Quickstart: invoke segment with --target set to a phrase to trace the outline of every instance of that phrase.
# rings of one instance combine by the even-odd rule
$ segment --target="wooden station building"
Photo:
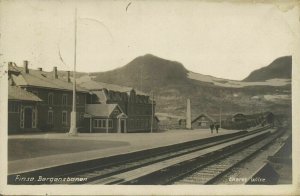
[[[28,65],[28,61],[24,61],[23,67],[19,67],[11,61],[8,65],[8,78],[9,82],[8,91],[8,127],[9,133],[19,132],[46,131],[50,131],[67,132],[70,127],[70,119],[72,108],[72,98],[73,84],[70,78],[70,72],[67,72],[67,78],[60,77],[55,66],[52,72],[46,72],[41,69],[35,70],[29,69]],[[152,126],[153,130],[158,129],[158,119],[155,115],[155,102],[151,100],[149,96],[132,88],[90,81],[76,86],[76,96],[77,126],[80,132],[142,132],[151,130],[151,122],[153,121]]]
[[[17,132],[21,131],[23,132],[36,130],[37,131],[49,131],[53,130],[58,131],[67,131],[70,127],[70,115],[72,108],[72,93],[73,85],[70,80],[64,80],[58,77],[57,69],[55,66],[52,72],[46,72],[41,69],[37,70],[28,69],[28,62],[24,61],[24,67],[18,67],[12,63],[9,63],[8,74],[9,85],[8,88],[8,128],[9,132]],[[77,100],[76,98],[77,121],[78,127],[82,126],[86,100],[90,93],[85,89],[77,87]]]

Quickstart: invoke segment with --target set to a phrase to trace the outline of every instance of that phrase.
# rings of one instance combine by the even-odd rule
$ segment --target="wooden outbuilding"
[[[209,128],[211,124],[214,124],[218,122],[212,117],[207,114],[203,113],[204,114],[201,114],[196,118],[192,121],[192,128],[195,129],[205,129]]]

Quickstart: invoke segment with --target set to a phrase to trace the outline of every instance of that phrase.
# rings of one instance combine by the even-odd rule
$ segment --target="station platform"
[[[198,129],[196,130],[171,130],[163,132],[147,133],[128,133],[124,134],[116,133],[79,133],[78,136],[70,136],[66,134],[58,133],[29,134],[11,135],[8,136],[8,174],[13,174],[47,168],[65,164],[112,156],[117,155],[160,147],[201,139],[238,132],[237,130],[225,130],[221,129],[217,135],[214,131],[212,135],[209,129]]]

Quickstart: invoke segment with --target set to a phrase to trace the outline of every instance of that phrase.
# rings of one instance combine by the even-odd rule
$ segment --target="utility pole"
[[[74,136],[78,135],[77,134],[77,127],[76,123],[77,119],[76,110],[76,62],[77,44],[77,8],[75,8],[75,18],[74,41],[74,62],[73,79],[73,101],[72,106],[71,119],[70,126],[69,135]]]
[[[221,98],[222,96],[221,90],[219,90],[219,95],[221,99],[220,103],[219,112],[219,128],[223,127],[222,126],[222,105],[224,101],[224,98]]]
[[[152,92],[152,98],[151,111],[152,109],[151,116],[151,133],[153,133],[153,129],[154,115],[154,93],[152,90],[151,94]]]
[[[143,78],[142,73],[143,67],[143,63],[140,67],[140,71],[139,69],[140,73],[140,79],[139,77],[140,85],[140,90],[143,91],[143,87],[142,89],[143,85],[142,81],[143,82],[142,76]]]
[[[219,123],[221,129],[222,121],[222,103],[221,101],[219,112]]]

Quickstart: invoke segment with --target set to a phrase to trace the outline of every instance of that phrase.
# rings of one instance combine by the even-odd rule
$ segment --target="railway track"
[[[200,165],[204,166],[204,165],[215,161],[216,157],[220,159],[223,158],[233,151],[237,151],[242,147],[248,146],[262,139],[269,137],[269,131],[264,131],[261,133],[257,133],[241,138],[234,140],[229,141],[224,143],[211,146],[207,148],[203,149],[180,156],[174,158],[170,158],[163,161],[159,162],[146,166],[140,167],[136,169],[126,172],[121,172],[111,176],[105,178],[101,178],[89,183],[96,184],[125,184],[129,185],[142,184],[155,184],[159,185],[164,184],[170,184],[179,177],[187,173],[192,171]]]
[[[247,137],[254,137],[256,134],[261,135],[267,135],[268,131],[265,130],[270,127],[265,127],[254,131],[247,133],[242,134],[224,135],[209,139],[210,140],[203,140],[186,144],[187,145],[176,145],[172,147],[146,154],[140,153],[136,156],[132,156],[128,159],[124,160],[124,159],[114,162],[104,162],[104,164],[93,164],[89,165],[89,162],[86,162],[85,167],[81,168],[76,168],[72,170],[66,170],[65,172],[60,169],[60,174],[53,176],[53,172],[51,177],[61,178],[68,177],[83,178],[87,178],[87,181],[83,182],[74,182],[71,184],[81,184],[85,183],[98,184],[124,184],[129,183],[130,185],[133,181],[124,182],[124,179],[115,176],[129,172],[133,172],[141,168],[149,166],[156,164],[162,163],[166,161],[174,159],[175,160],[179,157],[188,156],[191,154],[196,153],[200,151],[206,151],[219,145],[223,145]],[[52,173],[46,170],[29,172],[21,175],[29,176],[40,175],[46,176],[42,173]],[[8,179],[13,177],[11,174]],[[264,134],[260,134],[261,132],[265,132]],[[35,181],[33,184],[37,184]]]
[[[96,184],[118,184],[123,183],[123,179],[114,177],[114,175],[122,174],[129,171],[130,172],[133,170],[141,170],[139,168],[158,163],[171,159],[176,159],[177,157],[184,156],[196,152],[200,150],[207,149],[214,146],[222,144],[242,138],[251,135],[253,135],[262,131],[266,129],[260,129],[255,131],[241,135],[236,136],[210,142],[196,145],[188,146],[182,149],[172,149],[168,151],[160,153],[156,155],[153,154],[143,158],[138,158],[131,160],[126,161],[128,162],[122,163],[117,163],[113,165],[105,167],[101,167],[84,172],[83,173],[79,172],[79,175],[76,175],[77,178],[87,177],[88,179],[87,183]]]
[[[137,175],[130,178],[130,173],[123,175],[119,175],[119,178],[123,178],[123,182],[119,182],[116,184],[137,185],[164,185],[173,184],[177,182],[181,185],[180,180],[186,179],[186,182],[190,180],[190,184],[197,184],[198,179],[200,182],[201,174],[199,175],[199,179],[191,177],[190,175],[200,171],[201,169],[203,174],[207,177],[206,180],[202,179],[202,181],[206,181],[208,182],[203,184],[209,183],[215,176],[221,175],[224,171],[224,169],[228,169],[234,165],[228,158],[226,161],[226,158],[235,153],[239,152],[243,149],[249,148],[253,145],[258,143],[258,141],[262,141],[274,135],[268,131],[263,131],[265,132],[255,134],[252,136],[250,136],[226,143],[214,146],[194,154],[193,153],[186,157],[181,160],[177,157],[178,161],[170,164],[165,167],[161,167],[157,166],[157,170],[149,173],[145,175]],[[217,164],[217,162],[223,160],[224,162]],[[209,165],[211,167],[209,171],[208,169]],[[186,178],[190,177],[190,179]],[[142,172],[146,173],[145,171]]]
[[[191,171],[179,176],[168,183],[177,184],[213,184],[217,180],[236,166],[240,164],[261,151],[261,150],[274,141],[274,140],[284,133],[279,131],[278,133],[271,135],[271,136],[254,143],[254,145],[247,146],[241,147],[240,151],[234,152],[234,150],[230,156],[230,154],[226,157],[219,160],[217,159],[215,163],[212,163],[199,169],[195,169],[195,171]]]

